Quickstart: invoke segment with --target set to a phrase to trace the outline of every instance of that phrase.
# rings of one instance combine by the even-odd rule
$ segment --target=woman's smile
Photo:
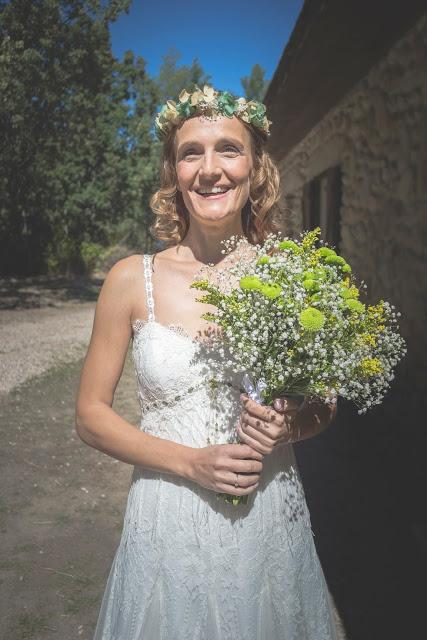
[[[221,199],[227,196],[227,194],[231,191],[231,187],[226,187],[228,188],[223,188],[216,190],[216,188],[211,189],[196,189],[196,194],[205,200]]]

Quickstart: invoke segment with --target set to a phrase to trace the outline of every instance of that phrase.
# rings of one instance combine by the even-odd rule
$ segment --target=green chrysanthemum
[[[303,286],[306,291],[313,292],[317,291],[319,287],[318,288],[318,283],[313,279],[309,278],[303,281]]]
[[[258,290],[262,287],[263,283],[262,282],[257,276],[245,276],[240,279],[239,284],[240,288],[243,290],[248,290],[246,291],[254,290]]]
[[[327,273],[327,272],[323,264],[321,264],[314,270],[315,276],[317,279],[322,280],[324,279]]]
[[[270,257],[266,255],[260,257],[257,262],[258,265],[264,265],[269,263],[270,259]]]
[[[325,258],[325,263],[329,265],[343,266],[348,263],[346,263],[345,259],[340,256],[336,255],[330,255]]]
[[[343,273],[351,273],[352,271],[351,266],[347,263],[343,265],[342,270]]]
[[[302,275],[302,277],[305,279],[303,280],[314,279],[312,280],[316,279],[316,275],[314,271],[304,271]]]
[[[322,247],[317,250],[317,253],[320,257],[325,258],[338,255],[337,254],[334,250],[327,247]]]
[[[274,284],[263,284],[260,289],[261,293],[266,297],[270,299],[274,299],[280,296],[282,291],[280,285],[276,284],[272,283]]]
[[[357,300],[353,299],[346,299],[345,303],[348,309],[357,313],[361,313],[366,310],[365,309],[365,305]]]
[[[280,242],[278,246],[280,250],[290,250],[294,252],[299,252],[300,248],[294,241],[290,240],[285,240],[281,242]]]
[[[300,323],[304,329],[310,332],[316,332],[320,330],[323,326],[325,322],[325,318],[324,314],[317,309],[310,307],[303,310],[299,315]]]

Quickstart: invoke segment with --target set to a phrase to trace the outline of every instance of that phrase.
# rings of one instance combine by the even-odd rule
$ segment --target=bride
[[[94,640],[331,640],[341,637],[335,611],[314,546],[308,510],[291,443],[315,435],[328,426],[334,416],[335,406],[305,401],[299,408],[289,399],[277,399],[272,407],[263,406],[241,393],[239,382],[222,387],[214,400],[208,381],[210,366],[203,350],[204,337],[211,327],[200,316],[208,307],[197,300],[198,293],[189,287],[199,269],[210,262],[216,269],[226,265],[221,242],[233,236],[245,236],[249,248],[273,229],[272,213],[279,196],[279,172],[265,150],[270,125],[263,105],[205,87],[190,94],[182,92],[177,103],[168,101],[156,118],[156,132],[164,142],[161,187],[150,202],[156,217],[152,232],[168,246],[153,256],[133,255],[118,262],[108,273],[97,303],[92,336],[81,376],[76,409],[76,429],[83,442],[134,467],[120,543],[115,555],[101,605]],[[130,339],[142,410],[140,425],[131,425],[112,409],[114,393],[121,375]],[[249,497],[247,503],[234,506],[217,497],[218,492]]]

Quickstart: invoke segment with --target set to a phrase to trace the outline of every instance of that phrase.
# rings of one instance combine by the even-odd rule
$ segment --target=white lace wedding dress
[[[246,505],[232,506],[214,493],[179,477],[134,467],[120,543],[114,558],[101,606],[94,640],[334,640],[338,637],[333,606],[313,542],[310,519],[292,447],[287,445],[265,458],[260,485]],[[202,344],[175,326],[164,326],[155,321],[151,279],[151,257],[143,256],[149,315],[148,321],[137,321],[134,326],[133,353],[142,413],[140,428],[148,433],[193,447],[204,447],[215,438],[218,443],[232,441],[240,408],[239,385],[221,385],[214,399],[208,382],[210,366],[204,357]]]

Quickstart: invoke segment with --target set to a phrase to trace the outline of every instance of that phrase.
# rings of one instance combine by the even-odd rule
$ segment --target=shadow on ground
[[[336,423],[319,437],[298,444],[295,448],[310,511],[316,546],[328,583],[346,627],[350,640],[399,640],[425,637],[424,607],[427,564],[427,531],[425,459],[427,442],[422,407],[425,403],[421,395],[413,397],[412,404],[406,394],[395,392],[381,405],[362,417],[349,403],[341,402]]]
[[[36,276],[24,278],[0,278],[0,309],[28,309],[53,306],[60,306],[68,302],[96,302],[103,279],[102,277],[86,277]]]

